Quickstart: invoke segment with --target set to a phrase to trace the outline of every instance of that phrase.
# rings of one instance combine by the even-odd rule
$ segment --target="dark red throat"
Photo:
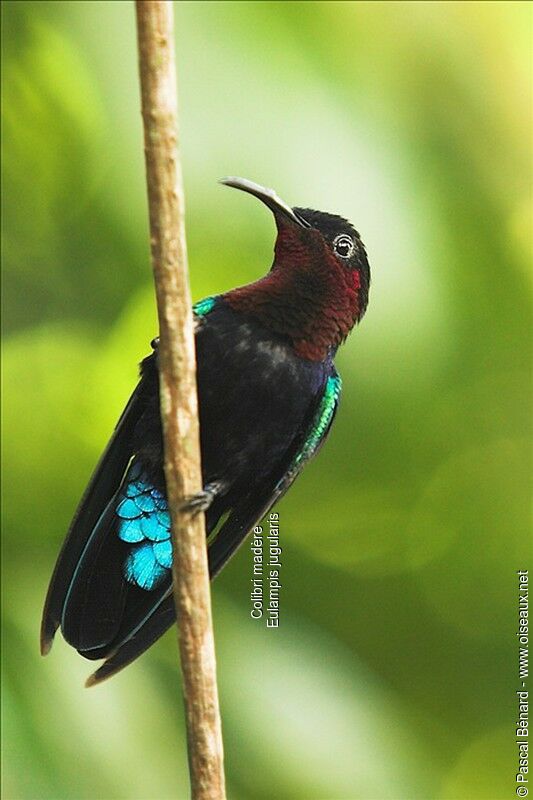
[[[226,302],[235,309],[259,319],[265,327],[289,338],[295,350],[301,357],[314,361],[321,361],[344,340],[365,311],[367,287],[362,286],[360,270],[346,268],[334,255],[318,230],[299,229],[292,225],[279,226],[274,263],[270,272],[257,282],[235,289],[224,295]]]

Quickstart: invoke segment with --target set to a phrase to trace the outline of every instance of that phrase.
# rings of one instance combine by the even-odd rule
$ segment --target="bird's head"
[[[274,261],[270,273],[259,282],[230,292],[232,305],[246,311],[262,314],[265,322],[291,337],[298,352],[305,357],[320,360],[331,348],[335,349],[346,337],[355,324],[362,318],[367,306],[370,281],[370,269],[365,248],[357,231],[347,220],[337,215],[305,208],[291,208],[274,191],[242,178],[225,178],[222,183],[249,193],[263,202],[273,213],[277,227]],[[282,318],[279,311],[284,305],[287,310]],[[269,320],[269,300],[272,307]]]

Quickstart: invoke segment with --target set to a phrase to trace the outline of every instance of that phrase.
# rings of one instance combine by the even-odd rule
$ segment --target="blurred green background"
[[[279,507],[283,553],[282,627],[273,631],[250,619],[251,554],[245,546],[212,587],[230,800],[490,800],[514,796],[517,668],[517,569],[524,569],[530,554],[528,519],[530,364],[530,63],[531,4],[523,3],[179,2],[175,6],[191,281],[194,299],[256,279],[269,267],[275,227],[261,204],[215,184],[225,174],[242,175],[275,188],[290,203],[341,213],[357,225],[369,252],[374,277],[368,314],[337,357],[344,380],[344,399],[329,443]],[[82,684],[92,667],[59,640],[46,661],[37,654],[42,602],[57,552],[83,488],[136,379],[136,368],[156,330],[149,253],[133,3],[127,2],[4,2],[3,11],[4,504],[3,515],[4,798],[11,800],[82,798],[153,800],[187,797],[187,772],[175,637],[172,632],[114,680],[88,692]]]

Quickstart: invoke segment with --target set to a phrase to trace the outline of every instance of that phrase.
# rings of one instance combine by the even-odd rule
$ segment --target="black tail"
[[[130,520],[120,518],[119,506],[128,500],[123,494],[130,478],[137,486],[140,479],[140,470],[135,464],[135,450],[138,443],[137,427],[146,410],[150,414],[154,392],[147,391],[147,378],[143,377],[132,396],[94,473],[77,510],[56,564],[45,603],[41,629],[41,653],[49,653],[57,627],[61,627],[64,639],[88,659],[108,658],[135,635],[159,608],[170,590],[170,570],[160,569],[161,579],[148,591],[126,577],[125,567],[128,557],[138,547],[119,530],[121,524],[127,528]],[[151,518],[141,510],[137,521],[139,526]],[[142,492],[136,500],[142,504],[147,498]],[[162,516],[159,505],[151,517]],[[158,503],[167,504],[160,493]]]
[[[45,603],[41,632],[41,651],[44,655],[50,650],[56,630],[60,625],[65,639],[87,659],[106,659],[105,663],[89,678],[88,685],[93,685],[114,674],[137,658],[175,622],[175,614],[171,592],[170,551],[152,524],[168,515],[165,498],[148,481],[135,451],[138,445],[136,429],[145,411],[150,418],[157,415],[157,390],[151,385],[147,391],[147,374],[143,371],[143,376],[119,421],[78,508],[55,567]],[[230,512],[208,550],[210,576],[215,577],[278,496],[275,489],[277,477],[271,485],[268,480],[255,494],[233,498],[236,502],[232,505],[229,495],[216,498],[206,515],[207,534],[213,531],[224,513]],[[153,561],[149,587],[146,582],[145,555]],[[131,511],[131,503],[138,503],[139,512]],[[129,558],[133,566],[129,575],[126,567]]]
[[[95,685],[112,676],[135,660],[174,624],[176,618],[173,598],[168,591],[153,611],[131,636],[124,641],[112,655],[108,656],[101,652],[101,656],[107,658],[103,665],[90,676],[86,683],[87,687]],[[209,571],[212,580],[219,573],[244,540],[251,529],[267,513],[273,502],[272,495],[267,487],[262,504],[257,505],[257,497],[247,498],[230,513],[208,550]],[[206,525],[207,531],[213,530],[221,514],[221,509],[212,507],[206,515]]]
[[[147,649],[174,624],[176,617],[173,596],[166,596],[159,606],[143,625],[112,655],[108,657],[104,664],[89,677],[86,683],[87,688],[94,685],[115,674],[133,661]]]
[[[124,579],[124,563],[135,545],[120,538],[118,527],[121,521],[116,510],[124,499],[124,487],[132,474],[138,440],[136,429],[147,407],[147,388],[143,377],[130,399],[81,500],[55,566],[44,607],[41,629],[41,651],[44,656],[51,648],[56,631],[60,627],[66,641],[85,657],[92,660],[103,658],[107,660],[88,682],[94,684],[113,674],[135,659],[169,628],[175,620],[170,573],[149,591]],[[223,503],[215,501],[206,515],[207,531],[213,530],[225,509]],[[223,566],[218,558],[216,572]]]
[[[74,574],[87,543],[102,515],[102,511],[107,508],[122,480],[125,471],[132,456],[132,445],[134,430],[143,410],[142,396],[139,384],[129,401],[117,425],[109,443],[95,471],[79,505],[57,561],[46,598],[41,627],[41,651],[43,655],[49,652],[57,629],[61,623],[65,599],[71,585]]]

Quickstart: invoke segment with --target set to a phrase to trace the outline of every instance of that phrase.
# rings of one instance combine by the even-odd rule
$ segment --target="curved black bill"
[[[220,180],[221,184],[247,192],[260,200],[272,210],[275,215],[282,214],[285,218],[302,227],[307,228],[311,227],[309,223],[297,214],[295,213],[293,209],[280,198],[273,189],[267,188],[246,179],[237,177],[228,177]]]

